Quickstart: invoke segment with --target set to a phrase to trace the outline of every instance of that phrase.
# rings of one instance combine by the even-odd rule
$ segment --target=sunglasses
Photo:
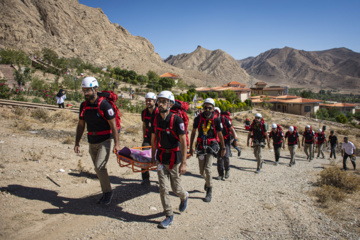
[[[255,117],[255,119],[260,119],[260,117]]]
[[[204,110],[212,110],[214,108],[210,107],[203,107]]]

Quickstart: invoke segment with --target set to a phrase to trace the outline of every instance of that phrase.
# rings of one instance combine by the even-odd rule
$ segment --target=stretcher
[[[126,167],[131,168],[133,172],[144,172],[157,169],[157,167],[156,165],[151,163],[152,162],[142,162],[120,155],[117,153],[115,153],[117,157],[117,161],[120,167]],[[149,149],[149,146],[145,146],[147,147],[135,147],[130,149],[133,149],[141,150],[144,149]]]

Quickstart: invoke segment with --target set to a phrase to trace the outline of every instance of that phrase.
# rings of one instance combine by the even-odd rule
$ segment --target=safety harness
[[[202,136],[199,135],[197,139],[197,149],[204,152],[202,153],[205,154],[208,149],[215,155],[217,154],[219,149],[218,144],[220,140],[216,131],[215,126],[215,120],[217,117],[216,113],[215,115],[214,113],[212,117],[213,118],[205,119],[201,113],[200,116],[198,127],[197,127],[200,133],[200,128],[202,127],[203,132]],[[209,138],[207,136],[209,129],[210,131],[211,126],[212,126],[214,133],[215,137]],[[218,146],[214,148],[211,147],[212,143],[214,143]]]
[[[280,140],[279,142],[274,142],[272,143],[277,145],[283,142],[282,138],[281,138],[283,133],[282,129],[280,125],[277,125],[277,133],[275,133],[279,136]],[[272,130],[270,133],[270,135],[273,139],[274,141],[274,134]]]
[[[119,131],[121,127],[120,125],[121,119],[121,114],[118,108],[115,103],[117,99],[117,95],[111,91],[104,91],[98,93],[98,101],[97,106],[88,106],[88,101],[84,101],[82,104],[82,111],[80,115],[81,119],[84,119],[84,115],[87,110],[97,110],[102,117],[107,121],[106,116],[105,118],[104,112],[100,107],[104,99],[105,99],[109,102],[112,107],[114,111],[117,130]],[[104,135],[111,134],[112,130],[110,128],[109,130],[88,132],[88,135],[96,136],[97,135]]]
[[[297,144],[297,128],[298,127],[294,126],[294,130],[292,134],[288,131],[286,134],[286,137],[288,137],[288,143],[289,145],[293,145]],[[290,140],[289,142],[290,136],[295,137],[295,138],[294,142],[290,142]]]
[[[143,112],[143,122],[147,121],[145,120],[151,121],[151,119],[152,115],[153,114],[157,115],[159,112],[158,108],[156,106],[153,112],[153,113],[149,115],[151,116],[146,116],[146,111],[147,113],[148,109],[145,109]],[[143,137],[148,138],[150,137],[151,139],[151,136],[149,136],[149,128],[146,124],[146,129],[145,136]]]
[[[325,136],[324,132],[320,132],[322,133],[316,133],[315,138],[316,136],[317,140],[316,144],[322,144],[325,140]]]
[[[171,113],[170,121],[170,125],[169,128],[164,128],[158,127],[158,118],[159,114],[158,113],[155,117],[154,124],[155,124],[154,129],[156,130],[156,134],[158,143],[157,145],[157,149],[161,150],[159,157],[160,162],[162,163],[163,159],[163,154],[166,153],[171,153],[171,157],[170,162],[169,169],[172,169],[175,162],[176,157],[175,153],[179,151],[180,151],[179,145],[175,148],[166,149],[161,146],[161,134],[162,132],[166,132],[168,134],[173,134],[174,137],[179,141],[180,141],[179,137],[176,134],[173,129],[174,121],[175,114]]]

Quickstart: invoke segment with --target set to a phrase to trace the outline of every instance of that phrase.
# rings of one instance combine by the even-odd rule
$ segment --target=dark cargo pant
[[[231,149],[231,143],[229,142],[225,142],[226,153],[225,156],[222,157],[221,155],[221,151],[218,152],[217,163],[217,169],[220,177],[224,175],[224,169],[225,167],[225,171],[229,171],[230,167],[230,161],[229,156]]]

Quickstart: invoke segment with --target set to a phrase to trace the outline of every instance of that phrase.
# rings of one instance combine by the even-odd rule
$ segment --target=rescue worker
[[[265,140],[266,140],[268,146],[269,144],[269,139],[267,131],[268,126],[267,125],[264,121],[261,114],[260,113],[256,113],[255,118],[249,129],[249,133],[247,139],[247,144],[248,148],[250,145],[249,141],[251,137],[252,139],[252,146],[251,146],[254,150],[254,156],[256,157],[257,163],[257,168],[255,173],[260,173],[260,169],[262,168],[263,160],[261,159],[261,155],[262,147],[263,149],[266,145]]]
[[[287,139],[288,143],[288,147],[290,154],[290,161],[289,165],[291,168],[291,166],[296,164],[295,159],[296,150],[298,146],[298,142],[300,148],[301,146],[299,142],[299,135],[297,131],[296,132],[296,127],[292,126],[290,126],[288,131],[287,131],[285,135],[285,139],[283,147],[285,150],[285,144]]]
[[[184,122],[180,117],[170,111],[170,108],[174,105],[175,101],[174,95],[169,91],[161,91],[157,98],[159,114],[155,115],[151,121],[152,122],[151,133],[152,159],[154,164],[157,160],[158,168],[158,176],[160,192],[160,197],[166,218],[157,226],[160,228],[166,228],[173,223],[173,212],[169,196],[169,180],[170,182],[172,191],[181,199],[179,207],[179,211],[182,212],[187,208],[189,193],[185,191],[181,184],[181,175],[185,174],[187,165],[186,161],[187,159],[187,147]]]
[[[325,143],[327,146],[327,142],[325,132],[320,128],[319,127],[318,132],[315,136],[318,153],[317,156],[318,159],[321,153],[321,155],[324,160],[325,156],[323,152],[323,148]]]
[[[230,177],[230,161],[229,156],[231,152],[231,136],[234,136],[234,142],[235,148],[237,145],[237,135],[232,125],[232,124],[228,118],[222,115],[221,114],[220,118],[222,125],[222,133],[224,140],[226,152],[224,156],[221,156],[221,152],[222,151],[218,152],[217,161],[217,168],[219,176],[218,175],[217,180],[222,180],[224,181]],[[225,171],[225,177],[224,174],[224,169]]]
[[[307,155],[307,159],[310,163],[313,160],[314,156],[314,151],[315,135],[313,130],[312,130],[310,125],[308,125],[305,127],[305,131],[303,134],[302,140],[302,144],[304,147],[305,154]],[[305,140],[305,144],[304,146],[304,142]]]
[[[268,146],[270,149],[270,139],[273,139],[273,145],[275,156],[275,165],[278,165],[280,156],[280,152],[284,138],[284,137],[283,133],[281,129],[278,129],[278,125],[274,123],[273,125],[272,123],[272,130],[269,135],[269,142]]]
[[[198,129],[198,135],[196,147],[200,173],[205,180],[204,190],[206,191],[206,195],[203,200],[206,202],[210,202],[212,197],[212,158],[217,156],[219,149],[219,141],[221,145],[221,157],[225,156],[226,150],[224,141],[222,133],[222,124],[220,119],[214,113],[215,101],[211,98],[206,98],[203,104],[203,112],[198,116],[194,120],[193,128],[191,133],[190,144],[190,155],[192,156],[194,152],[193,145],[196,132]]]
[[[158,109],[155,104],[156,104],[156,97],[155,93],[151,92],[148,92],[145,96],[145,100],[146,108],[142,111],[141,116],[143,124],[142,131],[143,129],[143,140],[142,147],[146,147],[147,146],[151,147],[151,131],[150,133],[151,125],[151,118],[156,114],[158,114]],[[146,186],[150,186],[150,175],[149,171],[144,171],[146,172],[142,172],[142,180],[141,185]]]
[[[95,169],[95,171],[99,180],[103,194],[98,203],[99,204],[110,205],[113,194],[106,166],[110,155],[111,150],[120,151],[118,130],[115,119],[115,111],[109,102],[105,98],[100,104],[99,109],[97,109],[99,100],[98,94],[98,81],[93,77],[87,77],[83,79],[81,86],[85,97],[85,102],[82,103],[80,107],[80,115],[77,127],[75,145],[74,149],[75,153],[80,153],[80,142],[86,125],[88,133],[89,150]],[[92,108],[83,112],[84,104],[86,101],[86,106]],[[99,111],[103,111],[104,117],[99,114]],[[114,148],[112,143],[114,139]]]

